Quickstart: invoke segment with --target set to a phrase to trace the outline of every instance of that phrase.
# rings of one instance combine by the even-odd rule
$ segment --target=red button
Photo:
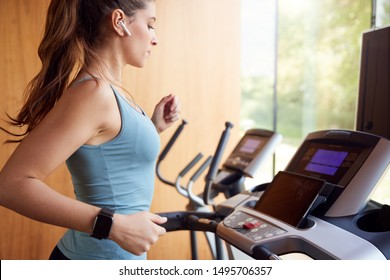
[[[247,222],[243,224],[243,228],[246,229],[252,229],[260,226],[262,224],[258,221],[254,220],[254,221]]]

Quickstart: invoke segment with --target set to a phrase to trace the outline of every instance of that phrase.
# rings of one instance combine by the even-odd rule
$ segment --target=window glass
[[[371,1],[339,0],[261,0],[242,0],[242,66],[241,131],[256,127],[265,129],[276,130],[283,136],[283,142],[277,149],[274,167],[271,162],[259,172],[262,180],[268,180],[278,171],[284,169],[307,134],[314,131],[329,129],[355,129],[356,109],[358,94],[361,43],[362,33],[370,29],[372,8]],[[385,26],[390,24],[390,2],[386,0],[378,0],[376,7],[376,26]],[[383,187],[379,186],[373,198],[383,203],[390,204],[390,183],[389,171],[382,181]]]
[[[376,27],[380,27],[389,26],[390,24],[390,1],[388,0],[377,0],[375,10],[376,10],[375,17],[375,25]]]
[[[327,129],[354,129],[355,125],[361,42],[361,33],[369,29],[370,24],[371,6],[370,1],[338,0],[321,0],[317,1],[305,0],[279,0],[279,27],[278,80],[277,101],[278,99],[277,122],[278,129],[284,136],[285,142],[291,149],[289,154],[285,151],[277,153],[277,169],[284,169],[289,159],[295,153],[295,149],[309,132]]]
[[[274,104],[275,67],[276,33],[276,5],[274,0],[243,0],[241,3],[242,14],[241,35],[241,57],[242,87],[241,110],[241,121],[240,126],[242,133],[251,128],[257,128],[273,130]],[[269,158],[261,167],[256,178],[252,183],[257,184],[263,182],[269,182],[273,176],[273,159]]]

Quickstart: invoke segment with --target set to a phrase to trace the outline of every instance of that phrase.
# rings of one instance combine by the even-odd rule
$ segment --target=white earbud
[[[119,26],[120,24],[126,34],[129,36],[131,36],[131,33],[126,26],[123,21],[119,21]]]

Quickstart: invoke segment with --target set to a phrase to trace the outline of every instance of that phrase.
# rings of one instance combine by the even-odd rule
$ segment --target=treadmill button
[[[252,221],[247,222],[243,224],[243,228],[246,229],[253,229],[258,227],[262,224],[260,222],[256,220],[252,220]]]

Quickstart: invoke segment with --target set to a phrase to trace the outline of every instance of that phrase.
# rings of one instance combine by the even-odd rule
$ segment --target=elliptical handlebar
[[[174,182],[164,178],[160,171],[160,164],[165,158],[187,123],[188,122],[182,119],[182,122],[164,148],[158,158],[156,165],[156,175],[160,181],[168,185],[175,187],[180,194],[189,198],[191,202],[195,203],[200,206],[210,205],[210,197],[211,187],[214,180],[219,169],[219,165],[227,142],[230,134],[230,130],[233,126],[233,124],[229,122],[225,122],[225,129],[221,136],[216,150],[213,157],[209,156],[206,160],[191,177],[186,188],[181,185],[180,181],[198,162],[203,156],[200,152],[179,174]],[[192,187],[194,183],[205,170],[208,166],[209,168],[208,172],[205,178],[205,187],[203,195],[198,196],[192,193]]]
[[[156,166],[156,174],[159,179],[159,180],[168,185],[175,187],[175,182],[165,179],[162,175],[160,171],[160,165],[162,161],[163,161],[175,142],[181,133],[187,123],[187,121],[183,119],[181,124],[180,125],[176,130],[174,134],[169,141],[160,154],[157,161]]]
[[[184,128],[184,126],[188,123],[187,121],[183,119],[182,122],[175,132],[174,134],[169,141],[159,156],[158,161],[162,161],[170,150],[173,145],[181,133]]]
[[[212,156],[209,156],[206,160],[193,175],[190,179],[190,181],[191,181],[195,182],[198,178],[205,170],[210,165],[212,160]]]
[[[184,177],[189,171],[189,170],[193,168],[196,163],[203,157],[202,153],[198,153],[196,157],[182,170],[179,174],[180,177]]]
[[[183,188],[181,184],[180,185],[180,180],[188,173],[190,169],[192,169],[197,162],[203,157],[202,153],[198,153],[194,158],[179,174],[176,180],[175,185],[176,188],[178,192],[182,195],[186,197],[189,197],[188,189]]]
[[[203,199],[199,196],[194,194],[192,190],[193,185],[195,182],[199,177],[206,169],[210,165],[212,160],[212,156],[209,156],[198,169],[193,175],[190,179],[187,186],[187,191],[190,202],[195,204],[201,207],[204,206],[205,206]]]
[[[215,178],[218,171],[218,166],[227,142],[229,135],[229,129],[234,126],[229,122],[224,123],[226,127],[222,135],[215,153],[214,157],[209,156],[194,173],[190,178],[187,187],[183,187],[180,181],[197,163],[203,156],[200,152],[178,175],[174,183],[164,178],[160,173],[159,166],[171,148],[187,122],[183,121],[165,147],[159,157],[156,166],[156,173],[160,181],[164,183],[175,187],[179,193],[189,199],[188,209],[196,209],[192,213],[186,212],[179,213],[177,212],[171,214],[167,213],[161,214],[167,216],[168,220],[163,226],[166,227],[167,231],[173,230],[188,229],[191,231],[191,240],[192,258],[197,260],[196,247],[196,240],[195,231],[216,232],[217,224],[219,223],[209,218],[215,218],[215,214],[208,212],[211,210],[207,207],[209,200],[211,184]],[[205,234],[209,243],[211,251],[216,259],[225,259],[225,255],[222,246],[221,240],[215,235]],[[192,188],[195,182],[211,164],[206,180],[205,188],[203,195],[197,195],[193,193]],[[202,198],[207,196],[207,199]]]
[[[229,122],[225,122],[225,129],[222,134],[215,153],[212,160],[209,170],[208,174],[206,176],[206,182],[205,189],[203,194],[203,198],[204,202],[206,205],[210,205],[210,193],[212,184],[215,178],[218,171],[219,164],[223,154],[226,145],[230,135],[230,130],[233,126],[233,124]]]

